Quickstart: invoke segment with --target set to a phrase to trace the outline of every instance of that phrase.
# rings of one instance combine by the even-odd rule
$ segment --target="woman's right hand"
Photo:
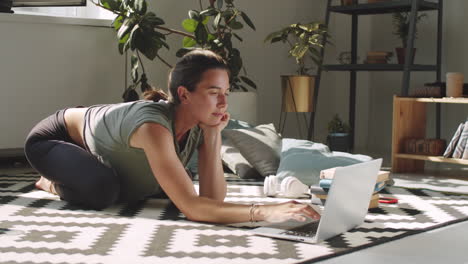
[[[316,219],[316,220],[320,219],[320,214],[315,210],[310,205],[293,201],[283,203],[270,205],[262,205],[258,207],[257,214],[258,218],[254,217],[255,220],[261,220],[273,223],[283,222],[291,219],[302,222],[307,220],[307,218]]]

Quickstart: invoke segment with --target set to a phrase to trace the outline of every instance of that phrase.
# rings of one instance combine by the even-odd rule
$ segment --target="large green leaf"
[[[243,24],[235,20],[232,20],[229,24],[230,27],[234,30],[239,30],[243,28]]]
[[[104,8],[113,11],[118,11],[119,9],[119,5],[117,1],[113,0],[100,0],[102,6],[104,6]]]
[[[255,89],[257,88],[256,84],[250,79],[248,77],[244,76],[239,76],[241,80],[251,87]]]
[[[180,49],[176,52],[176,56],[180,58],[181,57],[182,57],[187,53],[193,50],[193,48],[182,48]]]
[[[124,17],[122,16],[117,16],[112,23],[112,25],[116,31],[118,31],[122,24]]]
[[[117,33],[118,38],[120,39],[132,29],[134,25],[134,20],[131,18],[126,18],[123,22]]]
[[[200,16],[198,11],[194,10],[189,10],[188,14],[189,16],[189,18],[197,20],[199,20],[199,18]]]
[[[147,12],[143,17],[142,21],[146,22],[144,23],[149,23],[153,27],[165,24],[164,20],[158,17],[152,12]]]
[[[245,12],[241,12],[241,16],[247,25],[254,30],[256,30],[256,29],[250,18],[249,18]]]
[[[137,40],[140,36],[140,30],[139,25],[136,25],[132,30],[129,37],[130,45],[130,49],[132,50],[134,50],[138,47],[136,46]]]
[[[213,25],[215,29],[217,29],[221,20],[222,16],[221,13],[218,13],[215,18],[213,22]]]
[[[234,37],[235,37],[240,41],[242,42],[243,40],[240,36],[235,33],[233,33]]]
[[[215,8],[209,8],[200,12],[200,15],[207,16],[213,16],[219,13],[218,12]]]
[[[143,15],[146,13],[147,9],[147,4],[145,0],[135,0],[134,4],[135,10],[138,14]]]
[[[140,98],[139,97],[136,91],[134,90],[135,86],[133,85],[132,85],[128,88],[126,89],[122,97],[123,97],[125,103],[126,102],[136,101]]]
[[[138,70],[138,68],[134,69],[132,69],[131,72],[131,76],[133,83],[136,83],[138,80],[139,75]]]
[[[186,36],[183,39],[183,47],[185,48],[194,47],[197,43],[194,39]]]
[[[203,24],[199,23],[197,26],[195,31],[195,35],[197,43],[204,44],[207,42],[208,32],[207,32],[205,27]]]
[[[191,19],[184,19],[182,23],[182,27],[188,32],[192,33],[195,32],[196,29],[199,23],[199,22],[195,21],[197,20]]]
[[[145,33],[141,34],[136,43],[137,49],[149,59],[152,60],[157,56],[158,48],[158,43],[152,35],[147,33],[148,32],[143,32]]]

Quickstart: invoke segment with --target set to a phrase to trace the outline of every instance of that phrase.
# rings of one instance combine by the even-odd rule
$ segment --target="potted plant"
[[[402,43],[402,47],[395,48],[397,55],[399,65],[405,63],[405,57],[407,45],[407,41],[409,32],[410,20],[410,13],[406,12],[400,12],[398,13],[393,13],[392,17],[393,19],[393,23],[394,29],[393,34],[397,35],[401,39]],[[426,14],[419,14],[416,19],[416,25],[424,16],[425,18]],[[413,55],[411,59],[412,64],[414,60],[414,56],[416,52],[416,48],[413,48]],[[417,38],[417,26],[415,29],[415,38]]]
[[[95,4],[114,13],[116,17],[112,24],[119,40],[118,47],[120,54],[131,51],[131,75],[132,83],[126,89],[123,95],[124,101],[132,101],[140,98],[135,88],[140,87],[141,92],[153,89],[149,82],[141,59],[142,54],[150,60],[158,59],[170,68],[173,67],[157,53],[163,48],[170,49],[166,41],[166,35],[175,34],[183,37],[183,48],[177,51],[176,56],[182,56],[187,52],[197,47],[209,49],[221,55],[228,63],[231,69],[232,87],[239,90],[247,91],[246,84],[255,90],[256,84],[244,75],[240,75],[241,69],[245,73],[239,50],[234,47],[231,40],[233,36],[242,42],[242,38],[233,31],[243,28],[243,24],[239,21],[239,17],[254,30],[255,28],[249,17],[242,11],[235,8],[232,0],[209,0],[209,5],[205,10],[200,4],[202,11],[189,10],[189,19],[184,20],[182,24],[188,32],[179,31],[165,26],[165,22],[153,12],[148,11],[148,5],[146,0],[98,0]],[[209,32],[207,24],[211,18],[215,32]]]
[[[310,74],[311,70],[316,66],[320,66],[322,62],[321,50],[328,35],[325,24],[318,22],[311,22],[306,24],[292,24],[278,31],[270,33],[266,38],[265,42],[275,43],[280,41],[289,44],[290,47],[289,52],[290,56],[294,57],[298,67],[296,75],[285,75],[281,76],[282,81],[283,101],[283,112],[313,112],[314,108],[312,104],[312,100],[314,92],[315,80],[315,76]]]
[[[350,149],[350,126],[346,123],[342,121],[338,114],[336,114],[328,124],[328,129],[327,144],[332,151],[341,151],[348,152]]]

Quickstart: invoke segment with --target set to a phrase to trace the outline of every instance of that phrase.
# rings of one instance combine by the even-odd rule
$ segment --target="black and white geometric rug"
[[[212,264],[251,263],[309,263],[350,252],[434,228],[468,219],[468,195],[395,187],[386,187],[384,196],[399,198],[399,203],[394,205],[381,204],[379,208],[370,210],[363,225],[356,229],[315,245],[268,238],[251,235],[248,231],[250,224],[233,226],[217,225],[187,221],[172,203],[163,199],[149,199],[141,203],[117,205],[103,211],[83,210],[69,205],[50,194],[34,189],[34,183],[38,178],[37,173],[14,175],[0,175],[0,263],[192,263]],[[283,199],[263,197],[261,186],[254,182],[229,182],[227,201],[246,204],[279,202]]]

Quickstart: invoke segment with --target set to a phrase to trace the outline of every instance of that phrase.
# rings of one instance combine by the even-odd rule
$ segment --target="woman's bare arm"
[[[206,129],[204,132],[204,139],[203,143],[199,148],[198,170],[200,190],[200,196],[222,201],[225,199],[227,189],[222,166],[220,151],[221,147],[221,136],[219,131]]]
[[[226,203],[222,201],[200,196],[196,192],[192,182],[178,158],[173,143],[173,138],[169,130],[159,124],[151,123],[145,123],[134,132],[131,138],[130,144],[134,147],[141,148],[144,150],[154,175],[156,179],[168,196],[188,219],[195,221],[222,223],[227,223],[246,222],[250,220],[250,206],[230,203]],[[318,215],[311,207],[293,202],[283,203],[284,204],[261,206],[254,211],[254,220],[261,221],[263,220],[275,222],[284,221],[290,219],[305,220],[304,216],[311,217],[317,217]]]

